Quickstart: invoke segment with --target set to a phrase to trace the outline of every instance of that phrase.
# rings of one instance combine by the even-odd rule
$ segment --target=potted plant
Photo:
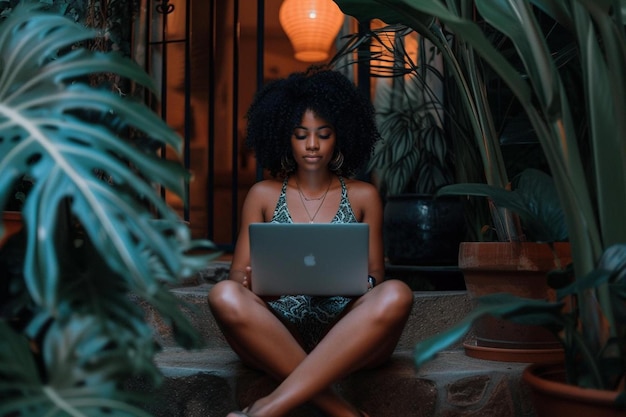
[[[492,205],[510,210],[518,217],[523,240],[511,242],[461,242],[459,252],[459,266],[463,273],[467,292],[475,299],[489,294],[507,292],[518,296],[543,300],[556,300],[555,291],[548,285],[547,274],[566,270],[571,261],[571,255],[564,215],[559,202],[553,179],[543,171],[533,168],[527,168],[513,178],[509,188],[503,189],[486,184],[454,184],[441,188],[436,195],[465,195],[488,198]],[[563,351],[557,338],[549,331],[539,326],[513,323],[490,316],[483,316],[474,322],[472,340],[464,343],[466,353],[470,356],[484,359],[523,362],[551,362],[562,359]]]
[[[554,297],[543,277],[548,270],[566,265],[570,259],[568,243],[550,244],[567,238],[564,223],[547,217],[561,214],[559,201],[551,188],[551,180],[536,170],[527,170],[513,181],[522,185],[517,194],[526,196],[520,203],[532,203],[543,198],[544,205],[522,221],[504,204],[495,204],[492,198],[486,202],[475,197],[463,200],[454,197],[461,191],[456,184],[446,185],[442,181],[435,189],[437,198],[428,197],[427,202],[436,202],[444,198],[447,204],[453,200],[460,210],[462,201],[466,210],[467,234],[458,234],[456,240],[447,240],[454,246],[454,264],[459,267],[470,295],[476,297],[490,292],[515,288],[519,295],[547,298]],[[443,72],[429,66],[420,66],[405,58],[401,47],[388,47],[401,65],[393,65],[382,76],[402,78],[409,74],[418,74],[417,81],[422,80],[418,91],[430,98],[426,101],[417,93],[409,97],[404,88],[399,90],[400,104],[417,102],[407,107],[432,106],[445,116],[446,123],[434,138],[451,143],[454,150],[455,182],[463,183],[481,181],[492,189],[503,192],[511,186],[500,144],[502,133],[495,129],[496,120],[486,92],[492,72],[483,69],[473,47],[431,16],[422,14],[411,20],[414,29],[431,42],[444,60]],[[474,327],[475,340],[464,344],[469,355],[488,359],[527,361],[551,360],[562,355],[562,349],[554,337],[541,328],[511,324],[485,317]],[[419,143],[423,131],[412,130],[390,118],[394,129],[392,139],[376,150],[373,161],[391,185],[404,185],[410,176],[405,173],[413,158],[405,138],[413,134],[415,143]],[[387,224],[395,225],[403,245],[396,246],[400,252],[430,254],[430,243],[422,240],[419,232],[423,229],[430,230],[436,227],[407,227],[407,218],[421,226],[419,214],[425,210],[419,205],[412,211],[385,210]],[[433,73],[444,82],[445,101],[425,88],[424,73]],[[366,33],[350,39],[342,50],[359,49],[368,38]],[[554,225],[552,236],[533,234],[533,223]],[[438,224],[450,225],[456,230],[463,230],[457,223],[431,216]],[[473,9],[466,4],[456,9],[462,16],[473,16]],[[379,62],[378,54],[372,57],[359,53],[359,62]],[[375,65],[372,72],[379,77],[381,65]],[[406,242],[415,243],[416,250],[409,251]],[[390,27],[395,28],[406,21],[396,20]],[[407,119],[402,112],[395,111],[401,120]],[[395,247],[386,239],[386,247]],[[396,199],[406,200],[406,193]],[[398,130],[411,133],[397,134]],[[463,193],[474,195],[485,195],[477,193]]]
[[[556,280],[558,302],[520,298],[504,293],[482,299],[480,307],[450,331],[416,346],[416,360],[419,365],[463,335],[475,319],[488,313],[517,322],[532,322],[544,325],[560,338],[565,352],[562,381],[551,381],[550,386],[586,388],[585,393],[598,393],[606,399],[604,411],[589,411],[590,404],[580,405],[581,392],[561,398],[559,406],[548,406],[547,388],[534,390],[541,403],[535,404],[539,415],[576,415],[564,407],[570,402],[590,415],[622,415],[619,406],[624,403],[626,366],[626,317],[623,312],[626,269],[626,224],[621,212],[626,205],[626,124],[622,116],[626,111],[626,37],[621,13],[625,6],[623,1],[578,0],[574,1],[506,0],[497,3],[480,0],[473,1],[479,14],[512,41],[525,70],[525,79],[507,59],[496,51],[472,19],[454,13],[453,1],[448,4],[438,1],[365,1],[358,4],[336,0],[345,12],[365,17],[374,15],[390,22],[402,21],[410,23],[421,14],[435,16],[470,43],[507,84],[526,112],[546,155],[564,213],[570,240],[573,263],[572,281]],[[582,100],[572,99],[536,20],[537,13],[545,14],[566,29],[575,48],[583,89]],[[575,113],[576,108],[582,108],[588,129],[577,131]],[[530,366],[525,375],[528,382],[541,378],[536,366]],[[588,153],[581,150],[580,143],[588,145]]]
[[[115,53],[97,52],[80,46],[97,34],[64,17],[43,12],[32,6],[20,4],[0,26],[0,207],[4,207],[13,194],[13,185],[26,174],[34,181],[21,210],[25,228],[7,241],[0,250],[0,341],[0,415],[146,415],[132,404],[132,395],[123,388],[130,377],[144,377],[153,384],[161,378],[153,359],[157,350],[150,325],[144,321],[144,313],[130,294],[151,304],[172,325],[178,342],[186,347],[199,346],[201,341],[168,288],[203,266],[212,256],[210,243],[192,240],[186,225],[161,197],[161,188],[182,195],[189,176],[180,163],[161,158],[153,144],[171,147],[173,151],[181,152],[181,138],[149,108],[134,99],[88,83],[90,74],[112,73],[155,91],[151,78],[133,62]],[[149,137],[148,145],[133,140],[135,130]],[[0,224],[0,237],[6,233]]]
[[[384,125],[393,127],[393,132],[375,152],[371,167],[378,171],[380,188],[384,196],[407,191],[404,187],[423,167],[414,170],[420,155],[415,144],[432,141],[440,145],[421,147],[435,149],[434,155],[447,155],[447,149],[453,148],[454,176],[449,175],[429,188],[436,190],[448,182],[472,182],[480,181],[504,189],[509,182],[499,142],[500,136],[495,127],[496,123],[485,92],[488,83],[486,72],[479,70],[479,64],[471,46],[460,37],[456,37],[430,15],[422,14],[411,17],[409,28],[420,33],[420,42],[431,44],[430,48],[420,47],[420,62],[407,58],[401,43],[386,42],[380,39],[400,32],[407,33],[405,21],[385,27],[379,32],[362,32],[349,38],[337,55],[344,62],[346,53],[358,51],[357,62],[371,64],[373,76],[401,78],[411,75],[420,83],[417,91],[421,93],[409,108],[424,109],[434,109],[440,123],[425,124],[426,129],[406,133],[407,128],[393,119],[407,120],[402,111],[394,111],[398,116],[389,118],[391,122]],[[515,217],[506,208],[486,205],[480,200],[465,199],[467,222],[466,237],[470,240],[490,240],[492,233],[486,234],[483,226],[488,222],[489,214],[485,209],[489,207],[493,219],[499,219],[489,229],[498,240],[507,242],[520,240],[521,231]],[[429,244],[423,244],[416,232],[419,228],[401,227],[404,242],[418,241],[416,252],[422,252],[429,256]],[[443,84],[445,96],[443,100],[428,87],[428,75]],[[368,53],[367,44],[371,42],[383,46],[383,51],[393,58],[386,65],[381,53]],[[389,102],[397,109],[404,102],[396,98],[402,94],[403,82],[394,82],[394,87],[401,86]],[[444,60],[443,71],[426,62],[425,56],[438,56]],[[460,13],[471,16],[473,11],[469,2],[457,8]],[[420,206],[404,217],[414,217],[424,208]],[[440,125],[445,112],[443,129],[428,129],[434,125]],[[383,15],[372,13],[363,15],[368,19]],[[414,124],[424,126],[418,117]],[[406,246],[400,246],[400,250],[407,252]],[[401,127],[405,134],[397,135]],[[405,139],[412,135],[411,142]],[[417,177],[428,179],[428,175]],[[453,222],[457,229],[462,228]]]
[[[519,110],[519,106],[506,88],[500,87],[493,93],[491,85],[502,84],[498,74],[489,67],[466,39],[451,32],[450,53],[457,57],[464,78],[471,88],[457,88],[462,97],[464,90],[473,97],[464,101],[454,96],[447,106],[457,107],[455,112],[460,119],[479,117],[486,128],[477,131],[476,141],[485,169],[486,183],[470,183],[466,181],[442,187],[437,193],[437,197],[459,195],[482,199],[488,203],[489,215],[479,219],[474,228],[483,227],[476,239],[462,242],[459,249],[459,264],[469,295],[475,299],[491,293],[508,292],[524,297],[555,300],[555,293],[547,284],[545,277],[550,270],[563,270],[571,261],[571,251],[560,202],[541,151],[532,153],[534,160],[524,160],[516,155],[511,159],[511,151],[504,155],[509,148],[521,149],[517,142],[537,144],[537,138],[527,118],[511,109],[511,115],[501,115],[501,107]],[[476,321],[472,329],[472,338],[464,343],[466,354],[483,359],[526,362],[551,362],[562,358],[563,351],[557,339],[548,331],[538,326],[517,324],[485,315]],[[479,30],[501,56],[512,56],[516,52],[507,37],[495,29],[476,12],[472,2],[466,2],[454,9],[460,18],[475,20]],[[554,55],[565,65],[568,48],[553,48]],[[468,129],[458,122],[453,127],[461,134]],[[552,34],[549,42],[558,46],[560,38]],[[463,102],[477,104],[472,112]],[[446,24],[440,21],[438,26],[450,31]],[[553,34],[559,33],[558,28],[549,27]],[[523,73],[523,69],[516,63],[514,69]]]
[[[367,65],[375,82],[373,102],[378,126],[382,139],[375,148],[367,170],[371,173],[385,203],[384,226],[385,251],[388,261],[394,265],[456,265],[459,243],[465,236],[465,232],[462,203],[457,199],[433,199],[436,190],[455,181],[455,168],[452,143],[445,131],[443,74],[440,55],[434,46],[423,37],[418,37],[413,29],[400,25],[387,25],[345,37],[343,45],[330,62],[340,69],[356,64]]]

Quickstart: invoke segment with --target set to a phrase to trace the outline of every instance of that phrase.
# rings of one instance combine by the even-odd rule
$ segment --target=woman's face
[[[326,169],[333,156],[336,142],[335,132],[332,126],[325,120],[318,117],[312,110],[307,110],[304,114],[300,124],[295,128],[291,138],[291,144],[294,159],[299,169],[312,170]]]

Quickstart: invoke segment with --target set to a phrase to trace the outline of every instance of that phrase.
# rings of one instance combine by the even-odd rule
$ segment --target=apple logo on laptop
[[[307,255],[304,258],[304,265],[309,267],[314,266],[316,265],[316,261],[315,257],[312,253]]]

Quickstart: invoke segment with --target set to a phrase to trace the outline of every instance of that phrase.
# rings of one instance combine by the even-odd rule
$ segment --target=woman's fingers
[[[248,265],[245,269],[245,273],[243,283],[244,287],[250,289],[251,273],[251,267],[249,266]]]

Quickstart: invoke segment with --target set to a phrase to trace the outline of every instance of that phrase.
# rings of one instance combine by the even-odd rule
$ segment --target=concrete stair
[[[419,417],[426,416],[449,417],[456,416],[531,417],[535,415],[528,397],[529,393],[521,381],[521,373],[527,364],[512,362],[493,362],[467,357],[461,344],[445,352],[419,370],[415,369],[412,358],[412,351],[415,343],[448,327],[462,318],[472,307],[465,291],[414,291],[414,305],[410,318],[391,361],[378,369],[357,372],[336,384],[337,392],[374,417],[411,416]],[[147,317],[155,329],[155,337],[164,349],[155,358],[166,379],[155,396],[156,401],[145,404],[145,409],[158,417],[223,417],[230,411],[242,408],[271,391],[276,385],[270,378],[241,364],[222,336],[206,303],[206,297],[214,282],[225,276],[229,264],[217,262],[185,286],[171,290],[192,307],[189,317],[206,342],[206,347],[196,351],[186,351],[176,346],[170,330],[150,308],[144,305]],[[291,413],[289,417],[316,417],[324,415],[311,406],[304,405]],[[134,389],[142,390],[141,383],[136,380]]]

